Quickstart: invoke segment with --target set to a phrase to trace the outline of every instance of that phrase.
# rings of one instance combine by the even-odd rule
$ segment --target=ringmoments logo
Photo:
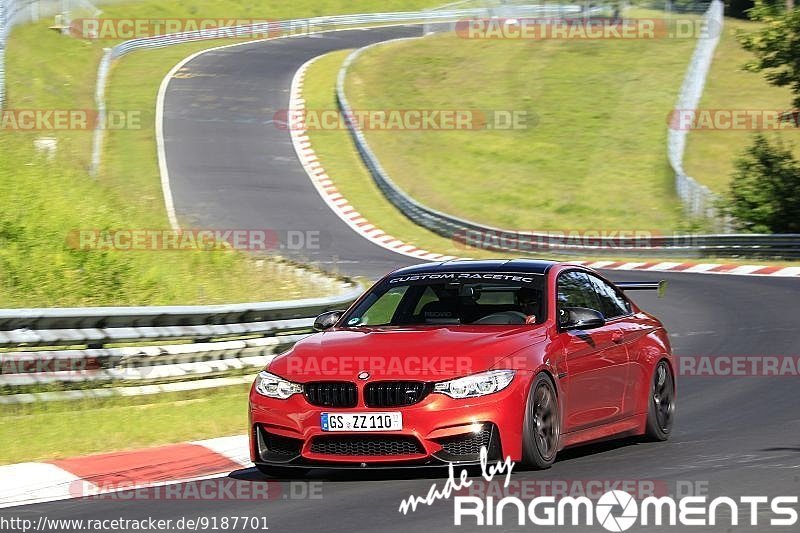
[[[464,468],[456,478],[454,465],[449,463],[449,477],[441,488],[434,482],[425,496],[412,495],[401,502],[398,511],[404,515],[416,511],[421,506],[430,506],[440,500],[453,499],[454,526],[499,526],[508,525],[529,526],[600,526],[605,530],[617,533],[629,530],[636,524],[662,526],[737,526],[741,523],[753,526],[795,526],[798,521],[798,496],[743,496],[736,498],[724,496],[710,498],[706,495],[668,496],[652,495],[638,499],[626,490],[608,489],[595,500],[585,496],[563,496],[545,495],[523,499],[514,495],[499,497],[485,495],[466,495],[476,482]],[[511,475],[515,464],[509,457],[490,466],[486,447],[482,447],[480,453],[481,475],[483,482],[492,484],[496,476],[501,476],[503,489],[511,486]]]
[[[454,522],[456,526],[466,525],[489,526],[493,525],[576,526],[588,526],[599,525],[610,532],[624,532],[637,524],[663,526],[736,526],[740,524],[780,526],[792,526],[798,523],[798,496],[785,496],[770,498],[763,496],[744,496],[737,499],[725,496],[710,499],[706,496],[689,496],[678,499],[671,497],[648,497],[639,501],[626,491],[614,490],[605,493],[595,502],[587,497],[565,497],[557,500],[554,496],[538,497],[526,502],[516,497],[506,497],[496,500],[490,496],[485,499],[468,496],[455,496],[454,501]]]
[[[617,490],[604,493],[596,504],[596,512],[598,521],[606,530],[617,532],[625,531],[634,525],[638,517],[638,512],[634,498],[628,492]],[[614,508],[619,508],[623,511],[617,516],[614,515]]]

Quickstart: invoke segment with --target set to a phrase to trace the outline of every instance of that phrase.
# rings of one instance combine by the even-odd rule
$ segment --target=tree
[[[750,12],[750,18],[764,23],[764,27],[758,31],[740,36],[740,41],[745,49],[756,54],[756,59],[746,64],[744,68],[756,72],[763,72],[768,82],[779,87],[790,87],[794,96],[792,103],[796,107],[800,107],[800,9],[784,9],[780,2],[772,2],[768,0],[756,0],[756,6]]]
[[[723,201],[722,210],[735,219],[735,223],[741,230],[760,233],[800,233],[800,163],[793,156],[791,149],[784,146],[782,142],[772,145],[763,134],[756,134],[753,143],[735,163],[735,171],[727,194]]]
[[[782,87],[789,87],[794,95],[793,104],[796,108],[800,108],[800,10],[784,8],[783,3],[766,0],[756,0],[755,7],[750,12],[751,19],[765,23],[758,32],[740,35],[740,42],[745,49],[754,53],[756,58],[745,65],[746,69],[756,72],[764,72],[766,78],[771,84]]]
[[[749,19],[749,12],[754,6],[754,0],[726,0],[726,6],[725,15],[731,17],[742,19]]]
[[[725,15],[736,18],[757,20],[761,13],[760,10],[756,9],[757,5],[769,9],[772,14],[782,14],[795,8],[795,0],[725,0]]]

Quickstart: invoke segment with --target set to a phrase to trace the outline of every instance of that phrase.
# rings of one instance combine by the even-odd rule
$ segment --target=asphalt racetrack
[[[310,256],[297,254],[296,259],[316,262],[348,274],[375,277],[416,260],[383,249],[354,233],[324,204],[299,165],[287,131],[276,128],[271,122],[275,111],[288,107],[290,81],[298,68],[309,59],[333,50],[359,47],[372,42],[419,34],[419,28],[402,27],[349,31],[245,45],[207,53],[188,63],[184,75],[170,83],[166,97],[165,122],[166,152],[178,217],[202,227],[323,229],[329,233],[330,245]],[[797,377],[678,377],[678,413],[672,439],[664,444],[624,440],[564,451],[552,469],[542,472],[514,469],[513,482],[607,480],[650,481],[674,493],[678,487],[691,487],[712,497],[800,495],[800,383]],[[446,472],[389,471],[320,471],[294,481],[281,481],[274,500],[144,501],[135,499],[69,500],[3,510],[0,516],[98,519],[102,518],[263,517],[272,532],[323,531],[327,533],[359,531],[430,532],[454,529],[452,501],[440,501],[403,516],[398,510],[401,501],[411,495],[425,496],[432,483],[444,483]],[[636,292],[634,298],[645,309],[662,318],[671,334],[674,351],[678,356],[793,355],[800,353],[799,287],[796,280],[722,275],[606,272],[612,280],[669,280],[667,298]],[[691,531],[788,531],[797,529],[769,527],[767,509],[759,525],[692,527]],[[230,473],[236,484],[256,483],[265,479],[253,469]],[[684,527],[651,527],[647,530],[685,531]],[[513,520],[495,531],[519,529]],[[456,530],[467,531],[479,529],[470,521]],[[320,497],[304,497],[309,488]],[[605,531],[597,524],[586,531]],[[538,530],[559,530],[564,528],[534,527]]]
[[[374,42],[422,34],[420,27],[395,27],[379,30],[336,31],[310,36],[275,40],[260,44],[239,46],[206,53],[187,64],[179,79],[172,79],[165,96],[164,131],[166,157],[177,216],[182,221],[190,221],[193,227],[224,229],[236,228],[273,230],[282,236],[289,230],[296,232],[315,232],[321,238],[318,248],[306,246],[292,247],[289,243],[279,252],[295,260],[316,263],[323,268],[370,277],[377,277],[399,266],[420,261],[391,253],[358,235],[331,211],[321,199],[299,162],[288,131],[281,127],[281,112],[289,107],[289,90],[296,71],[308,60],[334,50],[362,47]]]

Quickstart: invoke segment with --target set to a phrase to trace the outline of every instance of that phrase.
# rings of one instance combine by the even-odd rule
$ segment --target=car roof
[[[407,267],[396,270],[391,273],[392,277],[399,274],[404,275],[437,272],[467,272],[528,273],[544,275],[552,267],[561,263],[554,261],[531,259],[472,260],[459,259],[434,263],[426,263]]]

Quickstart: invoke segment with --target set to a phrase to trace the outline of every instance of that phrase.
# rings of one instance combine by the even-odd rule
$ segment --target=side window
[[[629,314],[630,311],[628,303],[613,287],[598,277],[589,275],[589,277],[598,297],[600,305],[599,311],[604,315],[606,319],[609,319]]]
[[[559,310],[568,307],[580,307],[594,309],[600,311],[599,305],[594,287],[585,273],[577,271],[571,271],[560,275],[558,279],[558,286],[557,303]]]

